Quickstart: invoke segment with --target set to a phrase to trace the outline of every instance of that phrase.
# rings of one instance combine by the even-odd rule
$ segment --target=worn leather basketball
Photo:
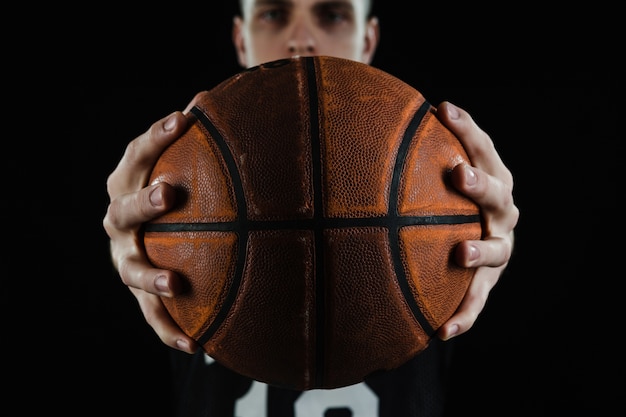
[[[452,167],[469,160],[459,140],[436,119],[433,108],[417,90],[394,76],[368,65],[347,60],[322,56],[293,58],[267,63],[236,74],[200,96],[191,112],[195,120],[187,132],[162,153],[148,182],[166,181],[178,189],[178,204],[171,212],[145,225],[144,246],[153,265],[178,272],[189,286],[183,295],[162,300],[173,318],[214,359],[234,371],[266,383],[300,390],[340,387],[358,383],[374,373],[398,367],[427,348],[436,330],[455,312],[475,271],[456,266],[452,254],[459,241],[481,238],[480,211],[476,205],[453,189],[447,178]]]

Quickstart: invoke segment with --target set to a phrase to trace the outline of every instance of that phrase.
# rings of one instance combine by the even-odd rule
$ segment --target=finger
[[[443,102],[439,105],[436,113],[439,119],[461,142],[467,153],[473,166],[478,167],[489,174],[497,177],[506,182],[507,184],[512,185],[512,175],[503,162],[495,148],[494,144],[490,137],[479,127],[467,112],[448,102]]]
[[[175,201],[175,191],[173,187],[166,183],[160,183],[151,185],[136,192],[121,195],[110,202],[104,220],[104,227],[112,238],[116,236],[116,231],[121,230],[126,231],[130,229],[135,229],[141,224],[157,217],[171,208]]]
[[[493,237],[488,237],[483,240],[469,240],[460,242],[455,249],[455,260],[458,265],[467,268],[481,267],[482,266],[497,268],[503,267],[509,262],[512,252],[512,240],[507,238]]]
[[[197,351],[199,347],[195,341],[183,332],[170,315],[159,297],[152,294],[149,294],[136,289],[130,288],[137,300],[146,320],[156,333],[163,343],[172,348],[180,350],[191,354]]]
[[[491,175],[480,169],[471,166],[467,164],[460,164],[455,166],[451,173],[451,180],[454,187],[465,195],[469,197],[480,206],[484,210],[495,210],[499,213],[508,213],[512,215],[511,210],[516,209],[513,204],[512,185],[512,179],[508,179],[508,183],[503,181],[499,178]]]
[[[182,134],[190,120],[181,112],[177,111],[151,125],[150,129],[130,142],[127,146],[124,154],[117,167],[109,176],[107,180],[107,190],[112,198],[120,194],[138,190],[146,185],[147,180],[152,168],[166,147]]]
[[[117,257],[113,248],[113,258],[118,260],[116,267],[123,283],[132,289],[138,289],[156,295],[164,297],[172,297],[181,291],[180,279],[176,273],[170,270],[166,270],[153,267],[145,258],[143,253],[135,253],[132,255],[128,255],[129,249],[121,250],[127,255]],[[133,246],[130,250],[136,249]]]
[[[464,333],[471,329],[486,304],[490,292],[497,282],[500,276],[501,268],[495,268],[483,267],[477,269],[475,274],[462,301],[454,315],[441,326],[437,332],[437,336],[443,340],[448,340]]]

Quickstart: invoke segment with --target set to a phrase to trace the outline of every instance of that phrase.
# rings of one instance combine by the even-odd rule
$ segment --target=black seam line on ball
[[[323,228],[319,227],[319,221],[324,218],[322,190],[323,186],[323,175],[321,141],[319,125],[319,102],[315,57],[305,57],[307,83],[309,98],[310,132],[311,143],[314,208],[313,214],[315,227],[314,234],[315,243],[314,256],[315,271],[314,275],[315,283],[315,299],[314,303],[316,307],[315,318],[315,365],[314,386],[319,387],[325,385],[325,370],[326,322],[325,306],[326,300],[326,288],[325,277]],[[304,381],[307,385],[311,381]]]
[[[399,195],[400,179],[404,166],[409,146],[413,139],[426,114],[431,109],[431,105],[426,100],[417,111],[416,111],[405,132],[396,157],[391,187],[390,186],[389,213],[393,220],[398,218],[398,201]],[[388,227],[389,237],[394,266],[397,279],[403,293],[404,297],[411,309],[415,318],[419,323],[427,335],[431,336],[434,334],[434,330],[428,321],[417,303],[409,285],[401,255],[399,239],[399,230],[402,225],[398,223],[397,225]]]
[[[223,137],[204,112],[195,105],[190,111],[196,116],[198,121],[205,127],[219,148],[224,159],[231,178],[235,192],[236,205],[237,209],[237,216],[240,220],[240,227],[246,230],[245,219],[247,219],[247,208],[240,175],[237,166],[229,148]],[[240,287],[244,268],[248,236],[247,232],[237,234],[239,239],[236,267],[232,283],[225,298],[224,303],[213,321],[205,332],[199,337],[198,341],[201,346],[207,343],[220,326],[230,311]]]
[[[246,221],[245,231],[282,230],[318,230],[366,227],[382,227],[389,228],[409,226],[446,225],[455,225],[471,223],[477,223],[481,221],[480,215],[431,215],[429,216],[414,216],[363,218],[337,218],[315,219],[287,220],[250,220]],[[145,232],[239,232],[244,230],[238,221],[229,221],[225,222],[175,223],[152,223],[145,226]]]

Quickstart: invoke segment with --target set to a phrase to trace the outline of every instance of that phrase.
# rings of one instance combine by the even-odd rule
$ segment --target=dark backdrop
[[[559,11],[551,15],[527,8],[493,18],[497,10],[451,10],[452,5],[422,7],[410,14],[379,2],[382,38],[374,64],[418,88],[433,105],[447,99],[468,110],[490,136],[515,177],[515,198],[521,212],[514,257],[472,330],[457,339],[450,415],[515,416],[546,416],[579,413],[597,416],[624,415],[624,346],[621,338],[622,298],[618,290],[622,224],[617,199],[622,187],[621,81],[612,39],[611,12]],[[14,364],[8,378],[16,389],[36,393],[36,401],[19,402],[21,407],[55,409],[67,415],[89,404],[90,410],[125,415],[169,415],[167,350],[144,320],[134,299],[110,265],[107,239],[101,224],[108,201],[104,182],[122,155],[126,144],[172,110],[183,109],[196,92],[210,88],[239,70],[230,41],[231,8],[223,6],[210,13],[183,6],[161,10],[157,16],[129,15],[126,10],[102,10],[98,18],[86,16],[58,26],[52,38],[40,36],[43,53],[36,60],[50,70],[26,81],[35,91],[19,95],[20,133],[12,138],[36,159],[5,158],[6,177],[34,199],[8,194],[1,208],[24,221],[8,221],[17,229],[5,262],[14,267],[2,293],[2,306],[22,306],[5,315],[8,346],[29,357]],[[47,170],[24,184],[20,174],[36,161]],[[35,293],[38,309],[24,309],[28,295]],[[22,256],[35,246],[42,254],[35,258]]]

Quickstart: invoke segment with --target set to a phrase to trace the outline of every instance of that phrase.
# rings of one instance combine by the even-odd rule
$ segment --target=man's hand
[[[439,120],[457,136],[465,148],[473,166],[459,165],[452,171],[452,182],[459,191],[470,198],[481,207],[484,231],[482,240],[460,242],[455,253],[456,261],[460,266],[477,268],[464,299],[454,315],[439,329],[437,335],[445,341],[470,329],[483,309],[492,288],[496,285],[512,254],[514,243],[514,230],[519,218],[519,210],[514,203],[512,194],[513,186],[512,174],[503,163],[489,136],[477,126],[468,113],[447,102],[443,102],[438,106],[437,115]]]

